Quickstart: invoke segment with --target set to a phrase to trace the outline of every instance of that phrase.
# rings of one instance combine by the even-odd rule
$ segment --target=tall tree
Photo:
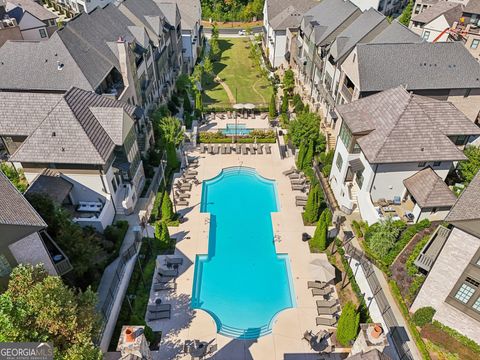
[[[338,323],[336,336],[338,341],[343,345],[346,346],[350,345],[350,342],[356,338],[358,331],[359,324],[360,318],[360,314],[357,312],[353,303],[349,301],[345,305],[342,310]]]
[[[302,142],[300,145],[299,149],[298,154],[296,165],[297,165],[297,169],[302,170],[304,169],[304,164],[307,148],[307,146],[305,142]]]
[[[102,352],[95,347],[92,340],[98,329],[98,317],[95,309],[97,301],[95,293],[89,289],[84,292],[77,292],[66,286],[58,276],[50,276],[42,266],[19,265],[12,271],[7,289],[0,297],[0,342],[54,342],[55,360],[62,359],[85,359],[98,360],[102,359]]]
[[[161,214],[162,220],[168,222],[172,220],[173,220],[174,216],[173,205],[169,195],[167,191],[165,191],[164,194],[162,202],[161,210]]]
[[[276,105],[275,96],[273,93],[270,100],[269,109],[269,115],[270,119],[271,119],[275,118],[277,114],[276,109]]]
[[[288,98],[286,94],[282,97],[281,112],[282,114],[286,114],[288,111]]]
[[[317,183],[310,191],[308,195],[307,202],[305,207],[305,211],[303,215],[304,221],[311,224],[315,223],[319,219],[320,203],[321,201],[319,193],[319,188]]]
[[[461,175],[468,184],[480,170],[480,148],[474,145],[470,145],[465,148],[464,152],[468,159],[460,162],[458,167]]]
[[[181,143],[184,138],[184,134],[181,127],[181,124],[178,118],[170,116],[162,118],[160,122],[160,126],[162,133],[162,137],[167,143],[171,143],[177,146]]]
[[[293,70],[289,69],[285,71],[284,76],[282,82],[283,89],[286,94],[290,97],[293,91],[295,84],[294,79],[294,75]]]
[[[414,2],[413,0],[409,0],[408,4],[407,5],[400,16],[399,15],[398,21],[402,24],[408,27],[411,19]]]

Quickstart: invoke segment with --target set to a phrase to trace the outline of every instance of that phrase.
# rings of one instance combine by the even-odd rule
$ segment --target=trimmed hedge
[[[420,327],[423,327],[424,325],[432,323],[433,317],[436,311],[433,307],[424,307],[420,308],[416,311],[415,312],[412,317],[412,322],[416,325]]]
[[[349,301],[345,305],[342,310],[338,323],[336,335],[337,340],[343,345],[347,346],[351,344],[351,341],[355,339],[358,333],[359,324],[360,320],[360,314],[357,312],[353,303]]]
[[[242,136],[237,136],[237,141],[241,143],[254,143],[255,141],[258,143],[276,143],[276,136],[274,130],[252,130],[248,135]],[[226,136],[221,130],[216,132],[199,132],[199,141],[202,143],[232,143],[233,136]]]

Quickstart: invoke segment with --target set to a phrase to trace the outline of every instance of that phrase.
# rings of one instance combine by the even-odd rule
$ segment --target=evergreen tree
[[[270,119],[272,119],[276,117],[276,105],[275,96],[276,95],[272,94],[269,106],[269,115]]]
[[[325,221],[325,217],[322,215],[326,212],[324,211],[320,217],[319,221],[317,223],[313,238],[311,240],[311,246],[316,249],[323,252],[326,249],[327,245],[327,234],[328,228]]]
[[[288,98],[289,97],[293,91],[295,85],[294,76],[293,70],[289,69],[285,71],[284,76],[282,81],[283,89]]]
[[[300,143],[300,147],[298,153],[297,161],[296,166],[297,164],[297,169],[302,170],[303,170],[305,161],[306,151],[307,151],[305,142]]]
[[[404,25],[408,27],[411,19],[414,2],[413,0],[410,0],[407,5],[398,19],[399,22]]]
[[[167,159],[167,167],[170,169],[177,169],[179,165],[179,161],[177,157],[176,146],[172,143],[167,143],[166,147]]]
[[[190,114],[192,112],[192,108],[189,97],[187,93],[185,93],[184,96],[183,101],[183,105],[184,113],[186,114]]]
[[[357,312],[353,303],[349,301],[345,305],[342,310],[338,323],[336,336],[341,345],[347,346],[351,344],[349,343],[356,338],[358,331],[360,316]]]
[[[318,185],[315,185],[310,191],[308,196],[304,214],[303,213],[304,221],[307,223],[311,223],[309,224],[315,223],[318,219],[319,210],[320,204],[319,192]]]
[[[310,141],[308,145],[308,149],[307,149],[303,163],[303,165],[302,169],[309,168],[312,166],[314,153],[314,146],[313,141]]]
[[[202,95],[200,91],[196,91],[195,96],[195,110],[201,113],[203,112],[203,106]]]
[[[288,98],[286,95],[282,97],[281,112],[282,114],[286,114],[288,111]]]
[[[174,214],[172,202],[169,195],[167,191],[165,191],[164,194],[162,202],[161,211],[162,220],[168,222],[174,219]]]

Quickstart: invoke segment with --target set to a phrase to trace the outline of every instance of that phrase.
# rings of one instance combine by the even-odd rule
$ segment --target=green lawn
[[[267,107],[272,93],[272,89],[267,78],[263,76],[259,73],[258,67],[254,66],[253,59],[249,59],[249,49],[250,41],[245,38],[220,38],[219,45],[222,51],[222,56],[221,61],[214,63],[214,71],[226,84],[230,89],[233,96],[238,103],[251,103]],[[205,89],[203,101],[205,106],[220,107],[230,107],[231,105],[227,94],[221,84],[211,82],[204,86]]]

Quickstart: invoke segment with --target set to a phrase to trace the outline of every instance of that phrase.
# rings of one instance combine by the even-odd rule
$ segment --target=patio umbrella
[[[235,109],[240,109],[238,110],[243,109],[244,109],[245,105],[246,104],[240,103],[236,103],[238,104],[234,104],[233,107]]]
[[[251,110],[255,108],[255,105],[251,103],[246,103],[245,105],[244,103],[244,108],[250,110]]]
[[[329,282],[335,278],[335,268],[328,260],[326,257],[322,257],[316,258],[309,263],[309,271],[311,275],[316,281]]]

